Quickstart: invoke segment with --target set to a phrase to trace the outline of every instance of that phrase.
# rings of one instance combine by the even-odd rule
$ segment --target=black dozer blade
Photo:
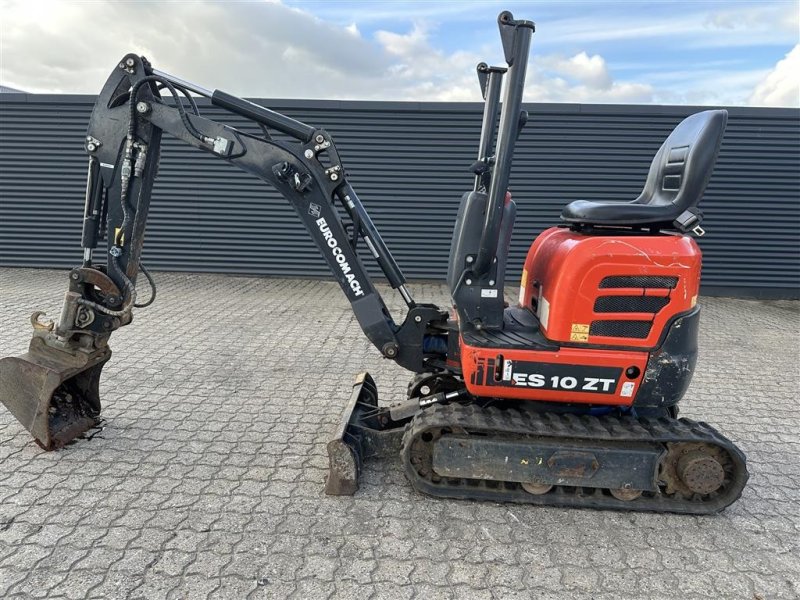
[[[101,408],[99,393],[99,381],[102,368],[112,355],[109,348],[89,353],[81,351],[63,351],[47,346],[40,337],[34,336],[30,344],[29,351],[21,356],[0,359],[0,400],[14,416],[33,436],[39,446],[46,450],[58,449],[96,425]]]
[[[379,408],[378,403],[378,392],[374,380],[368,373],[364,372],[357,376],[350,399],[327,447],[329,459],[329,472],[325,489],[326,495],[353,495],[359,488],[358,482],[365,458],[398,455],[405,423],[392,422],[387,408]]]

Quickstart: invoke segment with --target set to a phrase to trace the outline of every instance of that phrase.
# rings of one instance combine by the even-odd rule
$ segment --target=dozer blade
[[[399,453],[402,438],[404,423],[392,421],[387,408],[379,408],[377,388],[372,377],[367,372],[358,374],[351,396],[331,439],[327,445],[329,460],[329,472],[325,489],[327,495],[353,495],[358,489],[358,482],[364,460],[371,457],[383,457]]]
[[[71,352],[58,350],[45,345],[41,338],[33,337],[28,352],[18,357],[7,357],[0,360],[0,400],[14,416],[33,436],[38,444],[45,450],[53,450],[63,446],[95,425],[101,408],[99,396],[99,382],[101,370],[112,354],[109,349],[87,353],[80,351]]]

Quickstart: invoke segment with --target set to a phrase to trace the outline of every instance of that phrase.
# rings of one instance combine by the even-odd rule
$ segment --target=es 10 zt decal
[[[494,365],[494,369],[485,369],[485,385],[522,387],[556,391],[567,391],[602,394],[615,394],[622,372],[621,368],[529,362],[525,361],[503,360],[501,364]]]

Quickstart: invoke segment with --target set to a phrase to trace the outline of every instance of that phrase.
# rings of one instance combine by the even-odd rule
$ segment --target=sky
[[[501,1],[303,1],[299,0],[234,2],[59,0],[0,0],[0,85],[35,93],[98,93],[112,68],[128,51],[145,55],[155,67],[196,83],[245,97],[436,101],[480,101],[475,66],[479,61],[503,65],[496,18],[501,9],[536,22],[525,93],[525,101],[743,106],[800,106],[800,0],[768,1],[541,1],[533,2]]]

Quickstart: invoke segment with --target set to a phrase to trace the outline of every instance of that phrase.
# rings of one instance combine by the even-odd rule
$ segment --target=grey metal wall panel
[[[472,183],[466,168],[473,162],[479,134],[481,105],[459,104],[264,100],[263,104],[332,132],[354,185],[408,278],[444,279],[453,221],[461,195]],[[699,241],[704,252],[703,291],[750,296],[797,296],[800,279],[800,110],[732,108],[719,160],[702,205],[708,234]],[[152,269],[302,276],[328,276],[324,263],[288,204],[267,185],[209,155],[165,138],[160,172],[154,191],[144,260]],[[557,222],[561,206],[574,199],[633,199],[640,191],[652,156],[673,127],[685,116],[702,108],[686,106],[528,105],[531,118],[518,143],[510,186],[519,209],[509,265],[509,281],[516,279],[529,244],[540,230]],[[0,96],[0,266],[72,266],[81,259],[79,245],[86,162],[82,141],[94,97],[12,94]],[[246,122],[201,103],[203,114],[252,131]]]

